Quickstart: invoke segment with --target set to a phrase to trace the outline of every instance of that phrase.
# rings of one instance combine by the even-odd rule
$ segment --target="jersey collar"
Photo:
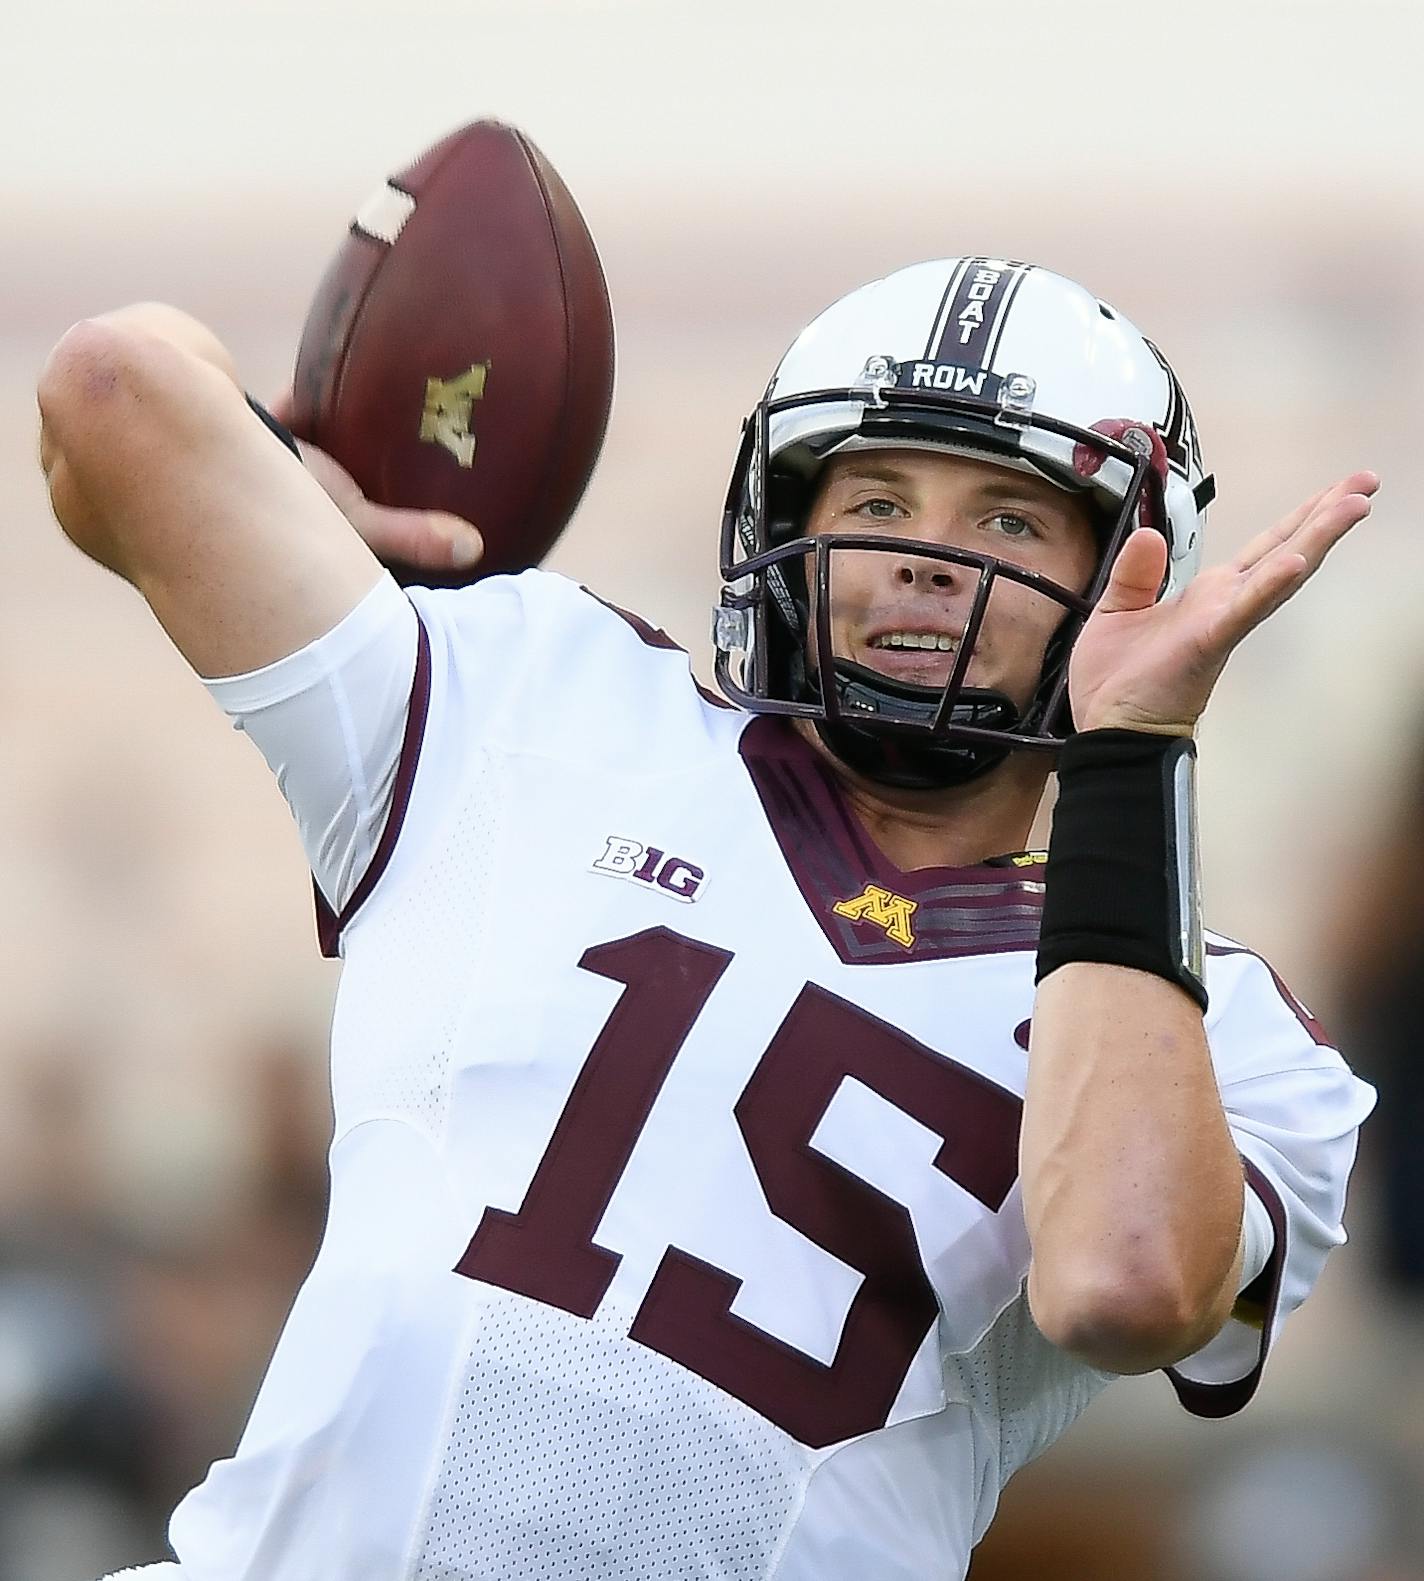
[[[1043,852],[1015,853],[972,866],[900,870],[865,832],[834,775],[815,751],[783,719],[760,715],[749,722],[740,739],[739,751],[783,857],[807,907],[842,961],[848,964],[887,965],[1036,948],[1043,893]]]

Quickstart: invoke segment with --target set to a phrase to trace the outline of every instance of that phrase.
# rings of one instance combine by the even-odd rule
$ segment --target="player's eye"
[[[852,506],[851,513],[864,516],[874,520],[892,520],[903,513],[903,509],[893,500],[883,497],[870,497]]]
[[[1015,539],[1026,539],[1038,536],[1038,529],[1032,521],[1017,512],[1007,511],[999,511],[994,513],[987,519],[997,530],[1007,537]]]

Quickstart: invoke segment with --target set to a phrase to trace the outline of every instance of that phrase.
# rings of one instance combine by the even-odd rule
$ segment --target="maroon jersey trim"
[[[594,601],[619,617],[634,630],[644,644],[652,648],[686,654],[686,650],[664,630],[654,626],[642,617],[609,602],[593,592],[586,586],[580,585],[580,590]],[[693,677],[693,685],[705,702],[722,709],[730,709],[734,706],[726,699],[708,689]]]
[[[1270,975],[1281,998],[1316,1045],[1335,1049],[1337,1045],[1326,1030],[1299,1001],[1269,961],[1247,947],[1235,944],[1219,944],[1208,942],[1205,947],[1207,955],[1246,955],[1258,960]]]
[[[341,933],[370,895],[387,868],[405,820],[428,719],[431,681],[431,650],[427,630],[417,611],[418,640],[415,669],[403,738],[397,765],[391,806],[379,841],[367,868],[338,917],[319,890],[315,888],[318,941],[324,957],[338,957]]]
[[[1041,914],[1043,866],[1036,858],[1017,868],[1003,859],[964,868],[941,867],[902,871],[871,841],[850,807],[834,775],[812,747],[781,719],[763,715],[752,720],[740,737],[739,750],[785,862],[807,906],[840,959],[847,964],[896,964],[1035,948]],[[834,909],[864,895],[870,885],[887,894],[887,907],[899,902],[912,943],[895,939],[883,920],[893,914],[882,906],[879,916],[851,918]]]
[[[1258,961],[1269,973],[1280,996],[1315,1043],[1334,1050],[1337,1046],[1326,1030],[1298,1000],[1271,964],[1256,952],[1244,946],[1208,942],[1205,947],[1207,955],[1246,955]],[[1015,1040],[1022,1049],[1028,1051],[1031,1022],[1024,1020],[1015,1030]]]
[[[1181,1404],[1196,1417],[1218,1419],[1235,1414],[1250,1402],[1260,1383],[1275,1326],[1287,1252],[1287,1221],[1285,1209],[1278,1192],[1257,1166],[1247,1159],[1242,1159],[1246,1180],[1266,1207],[1274,1231],[1274,1244],[1264,1269],[1239,1298],[1264,1311],[1256,1363],[1242,1379],[1220,1384],[1199,1383],[1185,1378],[1174,1368],[1164,1368]]]

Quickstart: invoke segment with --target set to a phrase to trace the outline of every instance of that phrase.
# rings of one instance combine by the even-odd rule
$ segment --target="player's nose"
[[[895,556],[891,577],[902,587],[951,591],[958,587],[966,572],[964,568],[953,563],[911,553]]]

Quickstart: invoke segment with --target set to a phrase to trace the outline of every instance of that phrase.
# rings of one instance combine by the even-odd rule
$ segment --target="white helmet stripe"
[[[923,355],[925,361],[936,360],[939,346],[943,338],[951,306],[956,297],[959,286],[971,263],[979,261],[964,258],[957,260],[951,272],[932,324]]]
[[[1013,274],[1000,302],[988,344],[982,357],[981,366],[990,369],[997,353],[1000,339],[1007,324],[1014,297],[1033,265],[1015,265]]]

